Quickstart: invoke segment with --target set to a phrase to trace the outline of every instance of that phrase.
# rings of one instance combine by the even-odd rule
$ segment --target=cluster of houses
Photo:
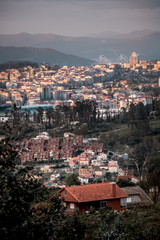
[[[95,152],[102,152],[103,147],[103,143],[91,142],[83,142],[83,138],[82,135],[76,135],[69,133],[65,133],[63,138],[50,138],[47,133],[43,133],[35,138],[27,139],[23,140],[20,146],[22,150],[21,157],[22,162],[35,161],[39,162],[40,161],[56,160],[63,159],[73,158],[75,155],[77,151],[84,151],[88,149],[89,149]],[[84,162],[81,162],[82,165],[88,164],[88,161],[83,158]]]
[[[89,212],[91,208],[98,210],[107,206],[111,207],[115,210],[123,210],[137,206],[151,203],[151,200],[145,192],[138,186],[121,188],[115,183],[121,179],[126,180],[130,180],[136,184],[140,179],[132,174],[127,168],[123,169],[119,167],[118,160],[120,158],[126,160],[128,156],[125,154],[120,156],[113,154],[111,158],[108,153],[103,152],[103,145],[100,143],[87,141],[80,135],[76,135],[69,133],[65,133],[63,138],[50,138],[47,133],[43,133],[35,138],[24,140],[21,144],[21,148],[23,149],[21,158],[23,162],[28,161],[44,161],[50,159],[56,160],[63,159],[68,163],[68,167],[55,169],[52,164],[43,166],[39,169],[44,173],[50,173],[50,178],[44,182],[44,186],[49,187],[56,187],[60,188],[59,194],[63,199],[64,206],[66,207],[66,213],[71,214],[76,210]],[[81,183],[81,186],[66,186],[63,178],[62,177],[63,173],[68,174],[76,173]],[[116,178],[107,182],[104,181],[107,173],[114,174]],[[76,154],[78,150],[79,154]],[[98,180],[101,180],[100,184]]]
[[[120,168],[118,163],[115,159],[115,155],[113,155],[113,159],[108,157],[109,154],[103,152],[103,145],[99,143],[83,141],[84,140],[82,136],[77,136],[70,133],[65,133],[63,138],[50,138],[47,133],[42,133],[42,134],[33,139],[25,140],[21,143],[21,148],[26,149],[22,153],[22,161],[36,161],[46,160],[52,157],[54,159],[60,159],[58,158],[67,159],[68,167],[54,169],[52,164],[43,166],[39,169],[44,173],[50,173],[50,178],[44,182],[44,186],[49,187],[56,187],[60,188],[59,195],[63,200],[64,205],[66,208],[66,213],[71,214],[76,210],[89,212],[91,208],[98,210],[107,206],[111,207],[115,210],[123,210],[137,206],[151,203],[151,201],[147,194],[138,186],[120,188],[116,183],[119,179],[127,180],[129,179],[136,184],[140,179],[129,174],[129,170]],[[66,186],[63,178],[62,177],[62,173],[69,174],[76,173],[81,183],[81,186]],[[108,182],[104,181],[106,173],[115,174],[117,179]],[[77,150],[81,152],[75,156]],[[100,178],[102,182],[95,181]],[[126,160],[126,154],[122,157]],[[31,158],[26,158],[27,155]]]
[[[59,179],[59,174],[62,172],[70,173],[74,173],[78,174],[79,179],[82,184],[87,184],[101,180],[105,179],[106,173],[114,174],[114,177],[110,180],[117,180],[117,176],[120,179],[128,176],[132,177],[133,181],[136,182],[140,180],[133,176],[133,172],[126,169],[119,168],[118,159],[120,158],[123,162],[128,158],[128,154],[120,155],[115,155],[113,152],[111,156],[110,153],[112,152],[103,152],[103,144],[101,143],[90,141],[86,139],[83,139],[82,135],[75,135],[71,133],[64,133],[64,137],[60,138],[53,138],[49,137],[48,133],[44,132],[35,138],[27,139],[23,140],[20,145],[21,149],[21,158],[22,162],[29,162],[40,163],[42,162],[48,164],[48,159],[51,162],[59,163],[63,162],[65,166],[63,169],[53,169],[53,165],[46,165],[40,169],[41,171],[46,173],[47,172],[51,173],[50,179],[47,179],[53,183],[47,186],[59,186],[56,184],[65,185]],[[52,181],[56,179],[56,182]]]

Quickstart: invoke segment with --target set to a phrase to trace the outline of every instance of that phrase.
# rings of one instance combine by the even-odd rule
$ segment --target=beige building
[[[139,61],[138,54],[135,52],[133,52],[130,57],[130,63],[131,67],[135,67],[135,65],[139,63]]]

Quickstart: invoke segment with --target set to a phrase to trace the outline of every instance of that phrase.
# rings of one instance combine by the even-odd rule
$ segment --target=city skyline
[[[1,0],[0,17],[0,34],[11,34],[23,32],[36,33],[50,33],[69,36],[83,36],[87,34],[97,33],[105,31],[112,31],[122,33],[128,33],[136,30],[149,29],[155,31],[160,31],[160,0],[155,0],[151,1],[147,0],[137,0],[133,1],[121,0],[81,0],[39,0],[31,0],[27,1],[23,0]]]

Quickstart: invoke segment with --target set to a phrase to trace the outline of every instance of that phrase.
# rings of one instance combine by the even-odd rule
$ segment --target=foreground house
[[[65,205],[67,209],[67,213],[70,214],[76,210],[78,207],[79,211],[87,211],[92,207],[93,207],[97,210],[104,207],[109,206],[113,208],[115,210],[123,210],[127,208],[127,202],[126,200],[128,196],[120,187],[114,183],[110,183],[104,182],[102,183],[85,185],[65,187],[60,190],[59,194],[63,197],[64,205]]]

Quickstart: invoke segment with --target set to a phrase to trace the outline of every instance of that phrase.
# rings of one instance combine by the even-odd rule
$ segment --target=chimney
[[[111,186],[111,196],[116,197],[116,183],[114,182],[110,182]]]

